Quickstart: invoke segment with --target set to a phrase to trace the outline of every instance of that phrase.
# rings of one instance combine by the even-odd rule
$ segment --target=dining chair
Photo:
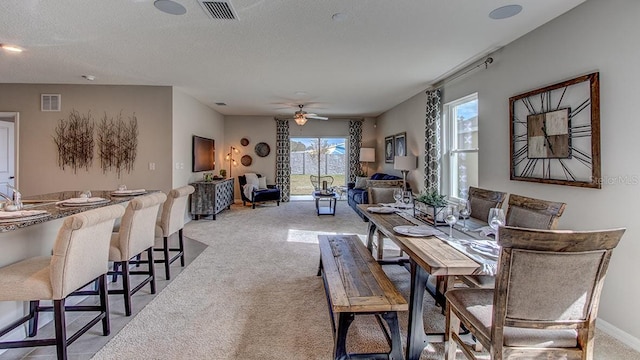
[[[391,203],[395,203],[396,201],[393,196],[395,187],[388,187],[382,188],[370,187],[367,189],[368,193],[369,204]],[[377,236],[377,260],[383,259],[384,241],[384,237],[382,233],[378,231]],[[402,256],[403,253],[401,249],[399,256]]]
[[[556,202],[537,199],[514,194],[510,194],[509,197],[506,218],[506,225],[518,227],[537,229],[556,229],[559,218],[563,215],[566,204],[561,202]]]
[[[493,360],[513,358],[539,358],[592,359],[594,346],[593,341],[599,300],[612,251],[620,241],[625,229],[593,231],[540,230],[505,226],[498,229],[498,240],[501,250],[495,289],[459,288],[446,291],[446,329],[448,336],[446,359],[454,359],[459,345],[466,358],[477,359],[479,354],[460,338],[459,332],[461,323],[490,354]]]
[[[470,186],[468,192],[468,200],[471,207],[471,212],[470,217],[480,220],[483,222],[487,222],[490,209],[493,208],[501,208],[505,199],[507,194],[504,192],[489,190]]]
[[[183,229],[185,221],[186,209],[189,197],[195,190],[193,186],[188,185],[179,188],[173,189],[168,193],[167,198],[163,205],[160,219],[157,221],[155,229],[155,238],[162,238],[162,246],[154,248],[154,251],[160,251],[163,255],[163,259],[154,259],[154,263],[163,263],[165,270],[165,279],[170,281],[170,265],[180,257],[181,267],[185,266],[184,252]],[[170,248],[169,237],[177,232],[178,235],[178,248]],[[171,252],[175,252],[174,256],[170,256]]]
[[[53,246],[52,256],[39,256],[26,259],[0,269],[0,301],[29,301],[28,314],[9,325],[0,331],[1,337],[28,321],[28,338],[37,336],[39,313],[43,311],[54,311],[55,338],[39,339],[30,339],[0,342],[0,349],[23,347],[50,346],[56,345],[57,359],[67,359],[67,347],[96,324],[102,321],[102,333],[106,336],[110,334],[110,329],[106,274],[108,269],[109,244],[115,219],[123,215],[125,209],[117,204],[83,212],[67,217],[62,223]],[[99,305],[68,306],[64,304],[69,296],[81,294],[78,290],[97,281],[98,285],[96,294],[99,298]],[[65,311],[99,312],[96,316],[72,335],[67,337]],[[52,306],[40,306],[40,300],[53,300]]]
[[[155,228],[159,207],[167,198],[165,194],[160,192],[134,198],[128,204],[121,220],[119,230],[112,234],[109,252],[109,261],[114,262],[113,270],[108,274],[117,275],[122,275],[122,289],[109,289],[108,294],[121,294],[124,296],[125,316],[131,316],[131,296],[149,283],[151,295],[156,293],[153,251],[155,239]],[[131,275],[147,275],[139,284],[131,288]],[[130,264],[139,264],[147,263],[147,271],[129,270]],[[146,251],[147,260],[140,260],[140,255]],[[137,260],[131,260],[134,256]]]

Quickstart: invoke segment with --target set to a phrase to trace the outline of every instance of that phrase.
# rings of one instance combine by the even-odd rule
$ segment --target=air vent
[[[53,112],[61,111],[61,94],[41,94],[41,111],[55,111]]]
[[[238,20],[234,10],[230,2],[226,1],[213,1],[199,0],[199,2],[205,12],[209,17],[213,19],[228,20]]]

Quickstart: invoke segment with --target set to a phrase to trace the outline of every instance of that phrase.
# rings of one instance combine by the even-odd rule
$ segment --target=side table
[[[312,195],[315,201],[316,210],[318,216],[323,215],[331,215],[335,216],[336,205],[339,197],[336,193],[323,194],[318,191],[312,193]],[[328,201],[328,206],[321,206],[320,201],[324,202]]]

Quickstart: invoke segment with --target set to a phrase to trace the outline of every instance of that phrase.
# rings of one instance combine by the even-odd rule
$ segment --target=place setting
[[[80,207],[100,205],[110,202],[111,200],[100,197],[93,197],[89,190],[86,190],[80,193],[79,197],[71,198],[56,202],[56,205],[60,207]]]
[[[142,195],[147,193],[146,189],[127,189],[126,185],[119,185],[117,190],[112,191],[110,194],[112,196],[120,196],[124,197],[127,196],[131,196]]]
[[[49,216],[51,214],[45,210],[18,210],[16,211],[0,211],[0,223],[10,223],[28,221],[38,219]]]

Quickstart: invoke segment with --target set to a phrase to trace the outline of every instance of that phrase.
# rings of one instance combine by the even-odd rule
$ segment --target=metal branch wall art
[[[104,174],[108,170],[114,169],[120,179],[121,172],[125,170],[129,173],[133,170],[135,159],[137,154],[138,134],[138,129],[137,120],[135,113],[130,117],[128,122],[123,121],[121,112],[116,119],[110,118],[105,113],[97,129],[99,153],[102,170]]]
[[[94,128],[94,122],[92,121],[90,112],[85,115],[73,110],[72,110],[67,120],[61,118],[55,130],[54,141],[58,150],[58,165],[64,170],[66,166],[71,167],[76,174],[78,168],[84,167],[88,171],[90,165],[92,164],[94,151],[94,140],[93,136]]]

